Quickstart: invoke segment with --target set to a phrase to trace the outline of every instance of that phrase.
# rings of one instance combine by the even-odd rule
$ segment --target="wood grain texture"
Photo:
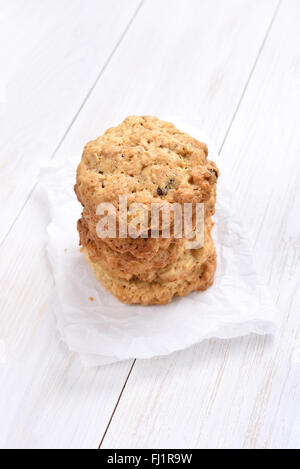
[[[97,79],[139,5],[140,0],[129,0],[125,2],[121,0],[65,0],[61,1],[13,0],[8,2],[1,2],[0,21],[0,41],[3,46],[0,50],[0,79],[3,89],[3,96],[0,105],[0,145],[0,203],[2,219],[6,221],[0,225],[0,242],[1,242],[30,194],[39,170],[39,163],[52,157],[80,108],[91,88]]]
[[[96,86],[92,90],[78,114],[73,113],[72,126],[57,124],[57,133],[65,136],[54,157],[63,159],[70,155],[80,155],[84,143],[129,114],[140,113],[177,115],[184,118],[196,118],[209,132],[220,147],[228,130],[232,127],[223,149],[222,159],[230,164],[237,183],[243,171],[240,147],[229,148],[230,137],[239,121],[241,96],[247,97],[256,76],[256,60],[262,69],[259,79],[263,81],[271,66],[273,73],[280,75],[276,50],[269,46],[282,14],[280,9],[264,50],[264,43],[278,4],[277,0],[253,1],[230,0],[196,1],[145,1],[115,52]],[[44,249],[48,216],[34,191],[0,249],[1,309],[0,336],[7,344],[7,363],[0,366],[0,420],[6,424],[0,427],[0,447],[98,447],[132,363],[123,363],[95,370],[82,369],[78,357],[69,353],[56,335],[54,318],[47,311],[46,306],[53,284]],[[278,410],[273,416],[275,428],[280,424],[284,411],[278,400],[296,399],[293,386],[287,385],[286,390],[272,386],[286,362],[277,367],[273,348],[266,338],[251,337],[230,342],[211,341],[162,359],[138,362],[134,367],[103,443],[103,447],[188,447],[195,446],[204,447],[260,444],[262,421],[261,409]],[[261,107],[255,108],[253,94],[251,103],[244,111],[242,134],[256,128],[257,116],[254,111],[263,113],[268,99],[273,99],[272,87],[266,85],[269,93],[260,100]],[[244,181],[240,202],[243,209],[249,204],[250,182]],[[250,172],[257,166],[259,153],[249,143],[247,162],[253,161]],[[257,142],[260,146],[265,129],[262,123]],[[295,423],[291,407],[284,406],[291,417],[287,422]],[[31,162],[40,155],[35,147],[31,153]],[[289,30],[284,45],[291,47]],[[285,142],[292,141],[292,133],[287,132]],[[295,374],[291,371],[289,381],[295,384]],[[286,433],[282,431],[282,441],[289,441]],[[296,4],[292,2],[292,13],[295,17]],[[70,100],[77,93],[77,89],[70,92]],[[265,200],[264,211],[271,217]],[[53,90],[48,82],[49,100]],[[13,207],[21,203],[17,195]],[[242,145],[245,141],[240,137],[236,139]],[[262,262],[266,267],[271,257]],[[42,102],[41,111],[47,109]],[[292,267],[295,260],[290,257]]]
[[[286,0],[282,3],[230,130],[218,162],[222,176],[238,196],[235,203],[243,218],[253,250],[254,257],[268,284],[280,311],[280,329],[275,344],[269,338],[252,336],[232,341],[210,341],[169,357],[147,362],[137,361],[128,382],[103,444],[104,448],[126,447],[251,448],[300,448],[299,412],[300,404],[299,379],[299,364],[294,361],[295,347],[299,344],[300,280],[300,210],[299,183],[300,169],[299,156],[300,146],[299,123],[300,46],[297,26],[300,12],[299,2]]]
[[[3,246],[1,255],[0,336],[6,345],[6,363],[0,365],[1,398],[0,413],[0,448],[96,448],[99,443],[99,437],[104,431],[129,370],[130,363],[121,363],[114,366],[95,369],[87,369],[82,366],[77,356],[69,352],[58,336],[54,317],[47,309],[46,305],[53,286],[53,282],[44,248],[47,217],[43,204],[33,199],[28,203],[28,209],[18,221],[16,230],[13,230]],[[7,241],[15,255],[8,255]],[[33,225],[35,233],[32,237]]]
[[[39,2],[2,2],[0,18],[0,40],[7,45],[1,48],[0,58],[5,67],[1,68],[0,80],[4,84],[0,110],[1,129],[0,182],[1,217],[0,240],[4,237],[31,190],[42,159],[50,159],[79,109],[130,23],[138,6],[138,1],[103,0],[99,2],[89,0],[85,1]],[[130,363],[97,370],[86,370],[64,346],[56,335],[54,318],[44,311],[53,285],[44,248],[47,218],[44,205],[30,198],[27,212],[23,218],[21,231],[13,230],[2,247],[1,261],[0,324],[0,338],[6,347],[6,362],[0,365],[1,396],[0,415],[0,447],[97,447],[129,369]]]
[[[226,132],[262,43],[278,1],[268,0],[260,2],[232,0],[226,3],[222,0],[205,1],[153,0],[144,3],[131,27],[111,61],[109,67],[87,102],[66,138],[56,157],[60,158],[68,154],[80,154],[83,145],[89,139],[95,138],[100,132],[131,114],[147,114],[178,117],[198,120],[201,127],[209,129],[215,142],[219,146]],[[88,120],[88,126],[82,123]]]

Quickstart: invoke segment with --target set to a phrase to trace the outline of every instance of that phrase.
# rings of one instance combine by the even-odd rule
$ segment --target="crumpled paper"
[[[85,366],[97,366],[134,358],[148,358],[169,354],[210,338],[228,339],[253,333],[260,334],[274,334],[276,330],[276,308],[265,285],[253,266],[252,254],[247,245],[247,240],[242,228],[242,215],[233,213],[232,195],[225,187],[221,177],[218,186],[218,193],[213,232],[218,258],[218,265],[213,286],[204,292],[195,292],[183,298],[176,298],[167,306],[143,306],[122,304],[99,283],[79,249],[76,223],[82,211],[73,191],[76,167],[79,162],[79,156],[64,162],[51,162],[42,166],[40,176],[40,187],[47,193],[51,222],[47,227],[48,235],[47,250],[55,281],[55,288],[49,306],[56,316],[58,329],[63,339],[71,351],[78,353]],[[207,141],[196,127],[175,121],[175,125],[203,141]],[[211,150],[209,157],[214,160]]]

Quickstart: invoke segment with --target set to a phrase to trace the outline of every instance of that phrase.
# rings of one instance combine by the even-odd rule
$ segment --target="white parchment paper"
[[[251,333],[264,334],[273,334],[276,329],[276,309],[267,289],[253,267],[252,256],[247,244],[247,240],[242,228],[242,214],[235,214],[233,210],[232,195],[225,188],[221,177],[218,186],[218,193],[213,232],[218,258],[218,264],[214,285],[204,292],[195,292],[183,298],[178,298],[166,306],[134,306],[122,304],[103,288],[94,275],[79,249],[76,224],[81,212],[81,206],[77,201],[73,191],[76,167],[79,161],[78,157],[64,162],[47,164],[42,167],[40,177],[40,186],[46,193],[50,211],[51,222],[48,227],[48,239],[47,250],[56,285],[49,307],[55,314],[59,331],[63,339],[71,350],[78,353],[85,366],[97,366],[133,358],[148,358],[172,353],[209,338],[233,338]],[[175,124],[180,128],[203,141],[207,141],[195,127],[175,120]],[[211,150],[208,158],[214,159]]]

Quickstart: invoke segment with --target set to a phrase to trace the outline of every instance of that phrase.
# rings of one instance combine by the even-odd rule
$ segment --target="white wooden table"
[[[0,201],[1,205],[0,244],[0,448],[98,448],[183,448],[300,448],[300,365],[293,359],[300,334],[300,0],[294,0],[53,0],[0,0]],[[170,356],[146,361],[125,362],[96,369],[84,369],[77,356],[69,352],[58,336],[54,318],[44,310],[54,285],[45,252],[46,215],[36,196],[35,185],[40,161],[64,158],[72,153],[80,156],[84,143],[130,114],[158,114],[197,118],[209,132],[219,148],[222,177],[230,182],[247,229],[255,258],[279,308],[281,327],[275,341],[267,337],[250,336],[232,341],[211,340]]]

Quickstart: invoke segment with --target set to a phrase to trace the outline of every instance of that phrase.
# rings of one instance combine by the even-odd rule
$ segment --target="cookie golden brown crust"
[[[84,216],[95,226],[97,222],[96,210],[99,203],[110,202],[115,206],[118,216],[118,204],[120,195],[126,195],[128,207],[131,203],[142,203],[150,208],[153,203],[163,203],[169,205],[176,203],[205,203],[205,209],[209,218],[214,212],[216,182],[219,174],[216,165],[207,159],[208,150],[207,146],[186,134],[181,132],[172,124],[150,116],[132,116],[127,118],[119,125],[108,130],[101,136],[86,145],[84,149],[81,162],[78,167],[75,189],[78,199],[84,207]],[[128,250],[135,255],[144,254],[149,255],[152,250],[157,252],[161,239],[146,242],[142,239],[136,242],[129,238],[120,240],[107,238],[103,241],[108,243],[112,249],[121,250]],[[152,219],[149,215],[149,225]]]
[[[99,202],[112,202],[117,204],[119,195],[126,194],[130,202],[140,202],[146,204],[156,203],[161,198],[169,203],[180,202],[208,202],[218,175],[217,167],[207,159],[207,146],[186,134],[181,132],[171,123],[161,121],[154,117],[146,116],[133,116],[127,118],[119,125],[108,130],[100,137],[86,145],[83,152],[82,159],[77,171],[76,194],[84,207],[89,207],[95,212]]]
[[[185,249],[185,239],[174,240],[168,249],[162,249],[154,259],[151,259],[146,262],[142,262],[130,255],[118,254],[112,250],[104,243],[100,249],[96,244],[89,236],[89,232],[80,227],[81,239],[81,244],[85,247],[90,259],[92,263],[97,264],[108,273],[111,277],[129,280],[135,279],[150,282],[158,281],[162,283],[186,278],[194,270],[195,266],[204,263],[214,252],[214,246],[211,234],[212,222],[205,226],[204,245],[199,249]],[[79,221],[80,225],[83,222]]]
[[[174,295],[183,296],[194,290],[205,289],[212,283],[216,262],[216,258],[211,233],[211,217],[214,213],[216,196],[216,185],[219,173],[215,164],[207,159],[208,150],[205,144],[180,131],[172,124],[150,116],[132,116],[127,118],[119,125],[108,130],[101,136],[85,146],[81,162],[78,167],[75,189],[76,194],[83,207],[82,217],[78,222],[78,230],[83,251],[101,283],[119,299],[127,303],[153,304],[168,303]],[[171,238],[151,238],[149,232],[147,238],[140,237],[136,239],[118,237],[119,207],[119,198],[122,194],[127,196],[127,210],[131,203],[141,203],[146,206],[149,213],[147,231],[151,226],[151,204],[166,205],[192,203],[195,216],[196,203],[204,203],[205,233],[205,243],[202,249],[186,250],[185,239],[175,239],[172,230],[174,221],[171,217]],[[117,230],[117,237],[99,239],[96,228],[99,218],[96,213],[98,205],[104,202],[113,204],[116,210]]]
[[[203,263],[195,266],[194,270],[189,274],[188,278],[162,283],[158,282],[144,282],[136,279],[128,280],[112,277],[98,264],[92,262],[89,256],[87,249],[83,248],[82,250],[87,260],[91,266],[96,276],[105,288],[115,296],[120,301],[124,303],[131,304],[153,305],[154,304],[167,304],[176,296],[185,296],[194,291],[203,291],[212,285],[216,266],[216,256],[215,252]]]

